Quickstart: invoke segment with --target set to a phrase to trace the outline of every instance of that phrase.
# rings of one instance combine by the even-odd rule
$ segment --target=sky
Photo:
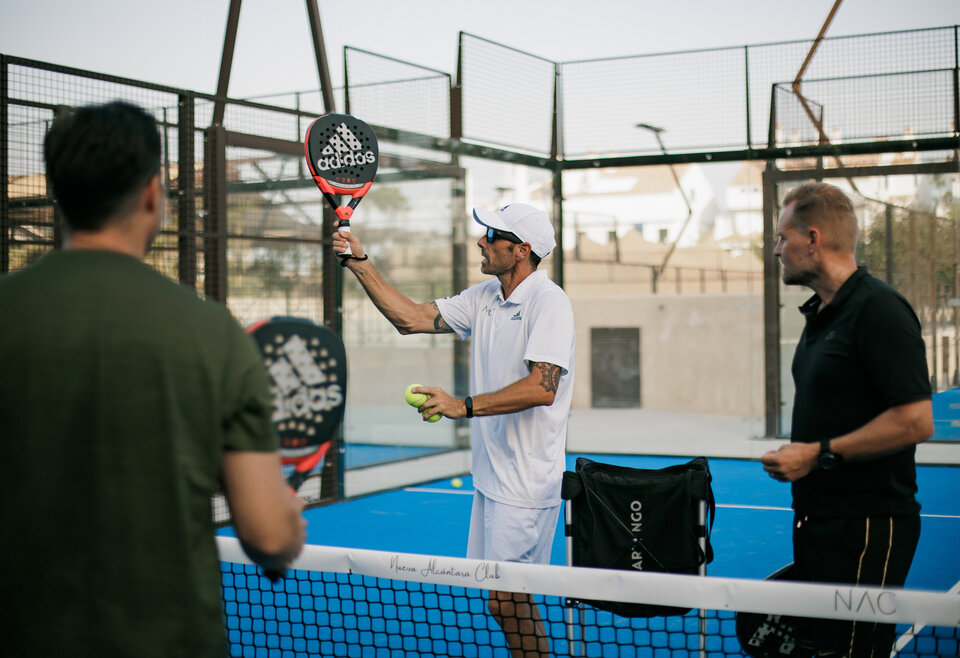
[[[419,0],[245,0],[242,5],[228,96],[242,98],[319,88],[305,1],[317,1],[334,85],[342,85],[343,49],[345,45],[455,74],[459,31],[463,31],[558,62],[816,38],[835,0]],[[230,0],[0,0],[0,53],[207,93],[216,91]],[[826,35],[837,36],[960,24],[960,0],[843,0]]]

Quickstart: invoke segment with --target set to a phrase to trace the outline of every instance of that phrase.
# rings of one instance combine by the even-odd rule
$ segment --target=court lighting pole
[[[687,209],[687,216],[676,238],[670,246],[658,271],[658,278],[662,276],[669,261],[679,241],[686,229],[692,217],[693,211],[688,199],[685,194],[675,170],[672,164],[668,162],[667,165]],[[664,156],[668,156],[667,150],[662,140],[660,135],[665,129],[644,123],[638,123],[635,127],[647,130],[653,133],[657,141]]]

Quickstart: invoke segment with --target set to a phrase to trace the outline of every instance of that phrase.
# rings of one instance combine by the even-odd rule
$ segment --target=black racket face
[[[757,658],[811,658],[814,654],[814,647],[811,640],[810,620],[783,615],[739,612],[736,616],[736,633],[742,649],[748,655]],[[769,576],[766,580],[794,580],[793,564],[789,564]]]
[[[308,128],[305,145],[306,155],[311,172],[321,189],[325,183],[332,188],[329,192],[347,194],[359,190],[374,180],[379,162],[378,142],[375,134],[366,123],[350,115],[342,114],[327,114],[316,119]]]
[[[269,374],[274,402],[273,419],[279,435],[281,454],[285,461],[301,459],[314,453],[317,447],[332,438],[344,414],[347,379],[345,350],[341,340],[331,331],[308,320],[286,317],[278,317],[254,325],[248,330],[257,342]]]

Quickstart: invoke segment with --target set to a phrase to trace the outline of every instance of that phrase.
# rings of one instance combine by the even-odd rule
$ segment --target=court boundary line
[[[416,493],[430,493],[464,495],[473,495],[473,489],[464,490],[440,488],[428,487],[405,487],[401,491]],[[715,507],[720,508],[766,511],[778,511],[793,512],[793,508],[776,506],[749,505],[737,504],[717,503]],[[955,520],[960,520],[960,515],[934,514],[927,514],[921,513],[921,518],[935,518]]]

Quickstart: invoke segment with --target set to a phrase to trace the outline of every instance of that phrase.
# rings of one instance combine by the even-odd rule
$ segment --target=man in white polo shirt
[[[536,267],[556,245],[554,227],[544,212],[525,204],[511,204],[497,211],[473,210],[474,219],[487,230],[477,242],[482,254],[481,272],[497,277],[471,287],[452,297],[417,304],[388,284],[372,266],[358,239],[349,232],[335,233],[333,250],[342,255],[349,244],[352,254],[341,263],[354,273],[370,298],[401,334],[455,332],[462,340],[472,336],[470,388],[473,395],[456,399],[440,388],[424,386],[413,390],[431,396],[419,409],[425,419],[439,413],[448,418],[471,418],[474,486],[475,490],[467,554],[468,558],[548,564],[561,501],[560,490],[565,463],[565,436],[573,389],[575,335],[572,308],[565,292]],[[503,629],[514,656],[547,656],[550,647],[536,606],[528,595],[491,591],[489,609]]]

